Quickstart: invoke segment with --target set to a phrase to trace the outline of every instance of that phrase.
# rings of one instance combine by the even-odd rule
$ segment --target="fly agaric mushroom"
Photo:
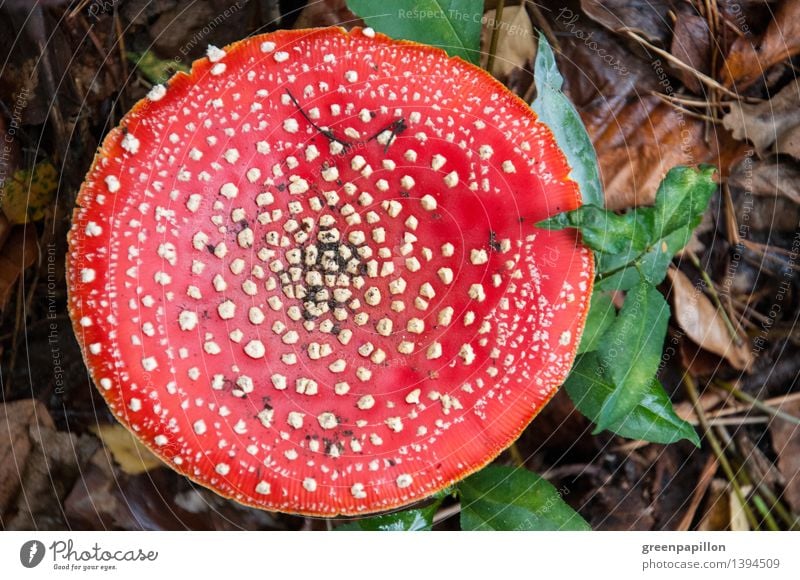
[[[328,516],[381,511],[411,503],[451,484],[487,464],[517,437],[567,377],[582,332],[593,280],[593,258],[573,231],[540,231],[533,224],[581,203],[563,153],[529,107],[483,71],[431,47],[392,40],[369,29],[328,29],[273,32],[208,52],[190,71],[153,88],[106,138],[80,191],[69,242],[68,272],[70,313],[91,375],[115,416],[173,469],[227,497],[264,509]]]

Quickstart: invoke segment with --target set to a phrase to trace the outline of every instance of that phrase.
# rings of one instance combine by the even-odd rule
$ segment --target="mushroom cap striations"
[[[218,49],[149,93],[106,138],[80,192],[69,241],[68,273],[70,315],[92,377],[117,418],[175,470],[227,497],[264,509],[327,516],[376,512],[408,504],[441,489],[485,465],[517,437],[567,377],[582,332],[593,279],[593,258],[573,232],[536,230],[536,222],[581,204],[562,151],[528,106],[479,69],[433,48],[390,39],[369,29],[277,31]]]

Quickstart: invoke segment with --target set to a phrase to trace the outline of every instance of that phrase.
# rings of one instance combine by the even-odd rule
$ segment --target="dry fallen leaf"
[[[755,43],[751,35],[740,36],[733,44],[725,61],[721,66],[720,74],[724,84],[730,88],[742,90],[762,78],[770,67],[800,53],[800,1],[786,1],[781,3],[762,36]]]
[[[668,24],[672,5],[666,0],[581,0],[580,4],[583,12],[591,18],[613,32],[620,32],[626,30],[634,30],[639,32],[651,42],[665,45],[669,40],[670,30]]]
[[[707,162],[717,163],[714,152],[703,140],[703,122],[682,114],[656,97],[643,97],[628,102],[621,109],[614,111],[605,119],[588,119],[587,128],[598,155],[598,161],[606,197],[606,204],[609,209],[621,209],[637,205],[649,205],[654,202],[656,189],[668,171],[674,166]]]
[[[24,270],[31,266],[36,262],[38,255],[38,241],[35,229],[30,226],[14,226],[0,249],[0,311],[4,310],[17,280]]]
[[[143,445],[124,427],[117,423],[112,424],[105,424],[93,427],[89,429],[100,438],[105,446],[111,453],[123,472],[133,475],[146,472],[164,465],[162,461]]]
[[[57,431],[45,405],[35,400],[22,400],[0,405],[0,429],[4,435],[0,439],[0,514],[5,530],[37,529],[42,530],[65,529],[62,506],[64,499],[78,477],[85,461],[97,448],[96,439],[85,436],[79,437],[71,433]]]
[[[772,446],[778,458],[777,464],[785,481],[785,487],[783,497],[795,513],[800,512],[800,426],[778,419],[773,419],[769,426],[772,442]],[[796,416],[800,416],[800,401],[794,401],[788,404],[779,406],[780,411]]]
[[[58,182],[58,176],[56,168],[47,160],[34,165],[32,169],[21,169],[17,171],[8,179],[0,190],[0,199],[3,212],[12,224],[22,224],[42,219],[52,203]]]
[[[522,68],[534,59],[536,52],[536,45],[533,27],[525,6],[509,6],[503,10],[502,23],[495,23],[496,11],[492,10],[486,12],[481,33],[481,65],[484,69],[487,65],[493,26],[499,26],[498,35],[492,74],[500,80],[505,80],[516,70]]]
[[[729,482],[723,479],[714,479],[711,484],[706,503],[705,514],[696,528],[700,531],[748,531],[750,527],[738,498],[731,488]],[[747,487],[741,490],[746,494]]]
[[[737,345],[732,338],[721,314],[699,287],[695,286],[684,273],[673,267],[667,272],[672,285],[672,296],[675,318],[688,337],[704,349],[728,360],[733,367],[739,370],[748,369],[752,362],[752,353],[747,341],[743,340]]]
[[[781,154],[788,154],[800,160],[800,100],[800,83],[794,81],[782,89],[769,100],[756,104],[749,104],[736,101],[729,103],[730,111],[722,119],[724,127],[730,131],[735,139],[751,142],[760,156],[769,151]]]
[[[679,13],[674,25],[671,49],[671,54],[690,67],[705,74],[709,74],[709,59],[711,47],[709,30],[707,20],[695,14]],[[703,88],[696,75],[686,69],[675,67],[675,72],[687,88],[696,94],[703,94]]]

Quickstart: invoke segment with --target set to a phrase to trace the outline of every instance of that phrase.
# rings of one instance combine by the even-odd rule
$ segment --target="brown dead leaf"
[[[723,124],[732,134],[735,139],[751,142],[760,156],[769,151],[788,154],[800,160],[800,82],[794,81],[782,89],[768,101],[756,104],[747,104],[736,101],[729,103],[730,111],[723,118]]]
[[[26,269],[34,264],[38,257],[38,241],[35,228],[28,226],[17,226],[12,229],[8,238],[0,250],[0,311],[4,310],[10,296],[18,278]]]
[[[294,29],[330,26],[343,26],[349,29],[354,26],[363,25],[363,22],[347,8],[346,0],[321,0],[308,3],[302,11],[294,24]]]
[[[730,487],[729,483],[723,479],[714,479],[711,484],[706,503],[705,514],[696,528],[700,531],[748,531],[750,527],[737,496]],[[746,493],[746,487],[742,491]]]
[[[671,49],[671,54],[693,69],[706,74],[710,73],[709,61],[711,45],[707,20],[695,14],[679,13],[674,25]],[[702,86],[696,75],[685,69],[676,67],[674,71],[688,89],[697,94],[702,94]]]
[[[0,405],[0,457],[0,514],[5,513],[8,507],[19,491],[23,471],[33,445],[29,433],[31,426],[42,424],[49,428],[55,427],[45,407],[37,401],[26,400]]]
[[[658,186],[668,171],[676,165],[706,162],[717,162],[715,152],[703,140],[704,127],[702,121],[682,114],[656,97],[643,97],[629,102],[605,119],[588,119],[587,128],[598,153],[598,161],[606,197],[606,204],[609,209],[621,209],[637,205],[649,205],[653,203]]]
[[[800,165],[784,160],[771,158],[750,163],[749,167],[743,165],[732,172],[729,179],[730,186],[738,188],[755,195],[766,197],[783,197],[800,206]],[[771,216],[779,214],[773,212],[765,211]],[[792,222],[796,226],[797,222]]]
[[[800,1],[784,1],[780,5],[765,31],[758,40],[754,42],[752,35],[743,35],[734,42],[725,61],[721,66],[720,75],[724,85],[741,91],[762,78],[770,67],[800,53]]]
[[[487,65],[493,28],[499,26],[495,57],[492,70],[493,75],[504,82],[514,71],[524,67],[528,63],[532,61],[536,53],[536,45],[533,27],[525,6],[509,6],[504,9],[502,23],[495,23],[496,11],[492,10],[485,13],[484,22],[481,33],[481,65],[484,69]]]
[[[772,446],[778,458],[777,464],[785,480],[785,484],[783,497],[795,513],[800,512],[800,427],[787,421],[772,419],[769,428],[772,439]],[[795,401],[779,406],[779,410],[795,416],[800,416],[800,401]]]
[[[673,267],[667,272],[672,285],[672,296],[675,317],[679,325],[685,330],[688,337],[703,348],[727,360],[735,368],[739,370],[747,369],[752,363],[752,353],[747,341],[743,340],[737,345],[732,339],[721,314],[699,287],[695,286],[684,273]]]
[[[646,0],[581,0],[580,5],[584,13],[591,18],[613,32],[619,32],[627,29],[636,31],[643,35],[651,42],[666,45],[670,35],[668,15],[671,8],[671,3],[663,0],[650,1]]]
[[[96,439],[86,436],[79,437],[70,433],[57,431],[47,410],[40,402],[33,400],[22,400],[0,406],[0,427],[4,435],[0,440],[0,510],[5,528],[9,530],[32,529],[48,530],[65,528],[62,506],[64,499],[78,477],[85,461],[97,448]]]
[[[164,463],[137,439],[124,427],[118,423],[104,424],[92,427],[91,431],[97,435],[112,455],[123,472],[133,475],[146,472],[159,467],[163,467]]]

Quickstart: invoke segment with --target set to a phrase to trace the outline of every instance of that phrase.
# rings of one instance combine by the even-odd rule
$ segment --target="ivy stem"
[[[688,257],[694,266],[699,272],[710,293],[711,298],[720,314],[731,337],[737,346],[742,345],[742,339],[733,324],[726,310],[723,306],[714,284],[706,270],[703,267],[697,255],[691,249],[687,248],[683,251]]]
[[[486,69],[489,74],[492,74],[497,46],[499,38],[500,25],[502,22],[505,0],[499,0],[495,13],[495,16],[492,28],[492,32]]]
[[[776,408],[742,391],[731,384],[721,381],[714,381],[714,386],[731,394],[736,398],[762,411],[767,414],[796,425],[800,425],[800,419]]]
[[[744,484],[753,487],[755,491],[753,496],[755,501],[756,496],[763,497],[771,506],[771,510],[777,513],[780,518],[786,523],[790,530],[796,531],[800,529],[800,523],[796,517],[788,510],[783,505],[775,495],[764,482],[763,478],[759,478],[754,482],[746,468],[748,463],[746,454],[739,448],[739,463],[737,463],[737,474],[742,480]],[[735,443],[724,426],[717,426],[716,429],[719,436],[728,447],[736,447]]]
[[[507,450],[512,461],[516,467],[525,467],[525,460],[518,447],[516,441],[510,445]]]
[[[730,463],[719,440],[712,429],[700,403],[698,391],[694,380],[685,371],[682,380],[688,395],[694,407],[699,423],[710,446],[729,482],[753,531],[759,529],[758,521],[749,506]]]

